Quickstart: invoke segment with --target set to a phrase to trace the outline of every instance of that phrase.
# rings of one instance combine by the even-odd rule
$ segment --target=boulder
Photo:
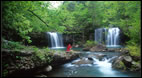
[[[52,70],[52,66],[48,65],[49,66],[45,67],[43,71],[48,72]]]
[[[85,51],[89,51],[89,48],[84,48],[81,50]]]
[[[131,56],[126,56],[125,55],[124,60],[128,62],[132,62],[132,60]]]
[[[116,49],[114,48],[108,48],[108,52],[115,52]]]
[[[89,57],[88,56],[88,60],[94,61],[93,60],[93,58]]]
[[[97,54],[96,56],[97,60],[98,58],[101,62],[102,60],[106,55],[104,54]]]
[[[89,49],[91,52],[98,51],[105,51],[106,50],[106,46],[104,45],[97,45]]]
[[[124,57],[122,56],[117,57],[112,63],[112,67],[114,68],[117,68],[120,63],[120,61],[122,61]]]
[[[78,61],[71,63],[74,64],[78,64],[76,65],[85,64],[93,64],[93,61],[91,61],[85,58],[83,58]]]
[[[92,53],[93,52],[97,50],[96,47],[91,47],[93,48],[89,49]]]
[[[132,64],[132,62],[131,64],[132,60],[131,56],[124,56],[122,62],[123,60],[123,63],[128,67],[126,68],[131,68]]]
[[[88,54],[88,59],[93,60],[92,58],[95,58],[100,60],[100,61],[107,55],[103,54],[90,54],[89,56]]]
[[[73,46],[77,48],[80,46],[78,45]]]
[[[138,63],[134,61],[132,61],[132,69],[130,70],[135,71],[140,71],[141,70],[141,66],[140,63]]]

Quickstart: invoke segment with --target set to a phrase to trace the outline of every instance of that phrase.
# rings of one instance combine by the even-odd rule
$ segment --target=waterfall
[[[105,45],[114,47],[115,46],[119,46],[120,40],[120,35],[119,37],[120,31],[120,29],[116,27],[112,28],[107,28],[109,29],[105,28],[99,28],[95,30],[95,41],[100,44],[106,43],[105,44]]]
[[[48,35],[48,40],[50,41],[48,41],[50,44],[51,48],[63,48],[63,43],[62,34],[60,34],[56,32],[46,32]]]
[[[120,31],[119,28],[110,28],[108,29],[107,42],[108,40],[107,45],[110,46],[115,46],[119,45],[119,35]]]
[[[95,30],[95,40],[98,44],[102,44],[104,41],[104,28],[99,28]]]

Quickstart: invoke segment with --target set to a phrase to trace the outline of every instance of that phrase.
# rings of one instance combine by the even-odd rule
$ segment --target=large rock
[[[85,64],[93,64],[93,61],[91,61],[85,58],[83,58],[78,61],[71,63],[74,64],[78,64],[76,65]]]
[[[97,45],[89,49],[91,52],[98,51],[105,51],[106,50],[106,46],[104,45]]]
[[[84,48],[81,50],[85,51],[89,51],[89,48]]]
[[[125,55],[124,60],[128,62],[132,62],[132,60],[131,56],[126,56]]]
[[[100,60],[100,61],[107,55],[103,54],[90,54],[89,56],[88,54],[88,59],[92,60],[92,58],[95,58]]]
[[[120,67],[120,62],[122,61],[124,57],[122,56],[120,56],[116,58],[112,63],[112,67],[114,68],[118,68],[119,65]]]
[[[51,71],[52,70],[52,66],[51,65],[47,65],[49,66],[46,66],[37,70],[37,73],[47,73]]]
[[[124,69],[130,69],[132,64],[131,65],[132,59],[130,56],[119,56],[119,57],[115,59],[112,63],[112,67],[115,68],[122,69],[126,70]]]

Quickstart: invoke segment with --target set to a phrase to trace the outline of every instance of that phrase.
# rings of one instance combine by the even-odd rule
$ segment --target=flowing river
[[[141,77],[141,76],[140,72],[137,72],[125,71],[112,68],[112,63],[113,59],[114,59],[120,54],[116,52],[91,52],[87,51],[89,52],[82,52],[80,56],[81,57],[77,59],[63,65],[56,69],[52,71],[47,74],[48,77]],[[93,61],[93,64],[73,64],[73,62],[76,62],[81,60],[81,58],[85,58],[87,60],[89,59],[85,56],[87,56],[91,54],[105,54],[106,56],[102,58],[104,59],[100,60],[94,57],[92,57]]]

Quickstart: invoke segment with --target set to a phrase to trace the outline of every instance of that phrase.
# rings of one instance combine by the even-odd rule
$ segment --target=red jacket
[[[69,44],[68,43],[67,50],[65,51],[70,51],[70,47],[71,48],[73,47]]]

